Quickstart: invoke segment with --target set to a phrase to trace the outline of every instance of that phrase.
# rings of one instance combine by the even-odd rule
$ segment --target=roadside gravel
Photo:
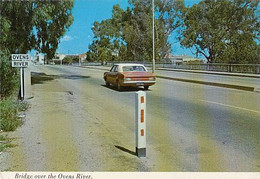
[[[13,138],[13,142],[16,146],[1,154],[0,155],[0,170],[3,171],[147,171],[149,170],[145,164],[147,159],[139,159],[134,154],[134,141],[132,141],[133,148],[129,151],[131,154],[124,152],[120,149],[120,141],[114,138],[116,131],[110,131],[107,125],[117,125],[113,123],[109,124],[109,121],[103,121],[102,111],[105,110],[94,104],[96,100],[94,98],[81,96],[80,91],[73,92],[69,77],[58,74],[56,75],[48,75],[48,70],[44,70],[40,67],[33,67],[34,77],[33,82],[35,83],[32,87],[34,98],[29,100],[31,108],[26,113],[24,125],[14,132],[8,134],[9,138]],[[77,78],[77,76],[72,76],[72,78]],[[119,146],[114,146],[115,142]],[[62,76],[62,79],[58,78]]]

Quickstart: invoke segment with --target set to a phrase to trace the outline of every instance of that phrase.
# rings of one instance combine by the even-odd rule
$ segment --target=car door
[[[112,76],[115,66],[116,65],[112,66],[112,67],[108,73],[106,73],[106,81],[110,83],[112,83]]]
[[[107,81],[113,85],[117,84],[116,83],[116,79],[118,70],[118,65],[114,65],[111,69],[109,73],[107,73],[106,77]]]
[[[112,68],[111,77],[111,82],[114,86],[115,85],[117,84],[116,79],[117,81],[118,71],[118,65],[115,65],[113,69]]]

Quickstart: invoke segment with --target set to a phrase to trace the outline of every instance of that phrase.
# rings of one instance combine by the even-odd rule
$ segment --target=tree
[[[112,60],[115,61],[119,60],[118,56],[124,52],[125,48],[124,49],[125,43],[125,42],[122,36],[123,32],[124,25],[127,20],[127,16],[130,15],[129,12],[129,8],[125,11],[122,10],[119,5],[115,5],[113,8],[112,17],[111,19],[107,19],[100,22],[94,22],[94,24],[92,30],[94,34],[94,40],[90,46],[89,47],[88,55],[88,60],[91,61],[108,61]],[[119,59],[124,60],[123,56]]]
[[[0,37],[0,50],[3,51],[8,51],[11,53],[25,53],[32,48],[31,35],[31,31],[33,27],[32,18],[33,18],[32,11],[32,2],[5,1],[1,1],[0,4],[0,22],[1,26],[0,31],[1,36]]]
[[[74,2],[70,0],[64,1],[55,1],[48,0],[44,1],[0,1],[0,20],[1,25],[0,50],[7,50],[11,53],[26,53],[30,50],[35,49],[40,52],[46,53],[48,58],[54,57],[55,52],[58,46],[59,39],[63,36],[65,32],[72,23],[73,22],[72,9]]]
[[[189,48],[195,47],[196,51],[196,55],[201,54],[206,58],[209,63],[219,62],[226,63],[257,63],[259,51],[259,46],[256,42],[257,35],[259,35],[259,18],[257,18],[256,12],[258,4],[258,1],[246,0],[223,0],[219,1],[215,0],[203,0],[197,5],[193,5],[192,7],[183,9],[183,26],[180,40],[182,45]]]
[[[59,39],[63,36],[65,32],[71,24],[73,19],[71,10],[75,1],[69,0],[63,1],[59,0],[55,1],[48,0],[44,1],[35,1],[29,0],[27,1],[0,1],[0,71],[0,83],[1,89],[0,94],[2,97],[6,97],[10,96],[14,89],[17,82],[16,77],[17,73],[17,69],[11,67],[10,58],[10,54],[15,53],[26,53],[30,50],[35,49],[40,52],[45,53],[50,60],[53,57],[58,46]]]
[[[19,83],[19,79],[17,75],[17,70],[11,67],[11,62],[10,64],[9,58],[6,54],[2,53],[1,55],[0,53],[0,100],[7,97],[11,96],[13,92],[17,89]]]
[[[98,49],[98,46],[102,48],[102,52],[106,53],[107,60],[111,59],[138,61],[136,60],[149,61],[153,60],[152,59],[152,5],[150,0],[129,0],[130,7],[125,10],[121,9],[119,5],[114,5],[111,19],[107,19],[101,22],[95,22],[93,27],[94,39],[93,43],[89,46],[90,52],[96,53],[92,49]],[[176,8],[180,1],[174,1],[156,0],[156,25],[155,31],[156,47],[156,59],[159,60],[163,59],[166,55],[171,47],[168,41],[169,36],[175,28],[179,25],[179,21],[177,19],[177,13]],[[104,39],[109,44],[103,43]],[[117,56],[113,55],[117,53]]]
[[[178,0],[180,1],[155,0],[155,48],[156,60],[160,60],[164,59],[169,52],[171,48],[171,46],[168,40],[169,37],[172,33],[180,24],[180,19],[178,18],[180,9],[179,7],[183,5],[183,1]],[[139,54],[147,53],[146,55],[149,60],[153,59],[152,58],[152,11],[151,6],[152,8],[152,0],[129,0],[129,2],[133,7],[133,20],[134,18],[133,27],[133,33],[139,32],[135,34],[140,41],[139,43],[141,47]]]
[[[62,64],[66,64],[77,63],[79,62],[79,57],[77,56],[67,56],[62,60]]]
[[[75,2],[70,0],[62,1],[54,1],[48,0],[50,1],[39,1],[39,2],[35,4],[34,18],[34,22],[35,26],[37,32],[33,34],[33,40],[35,40],[36,44],[36,49],[41,52],[47,54],[47,58],[50,59],[54,57],[56,50],[58,47],[59,39],[64,35],[66,31],[72,23],[73,22],[72,9],[74,3]]]

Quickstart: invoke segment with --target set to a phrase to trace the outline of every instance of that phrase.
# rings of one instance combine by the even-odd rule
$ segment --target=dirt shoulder
[[[103,109],[97,108],[91,104],[96,99],[90,99],[82,100],[82,96],[72,91],[69,86],[70,82],[67,77],[62,79],[57,75],[53,75],[52,71],[46,70],[39,67],[34,69],[34,74],[32,90],[34,98],[28,101],[31,106],[27,112],[24,121],[24,125],[14,132],[8,133],[8,137],[13,138],[13,142],[16,146],[1,154],[0,155],[0,170],[3,171],[132,171],[147,170],[140,160],[135,155],[124,152],[112,144],[110,131],[106,129],[104,124],[96,113],[100,113]]]

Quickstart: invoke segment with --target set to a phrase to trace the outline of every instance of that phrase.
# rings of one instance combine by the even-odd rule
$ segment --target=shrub
[[[28,105],[23,104],[19,104],[21,103],[8,99],[10,100],[6,100],[0,101],[0,130],[7,131],[13,131],[19,126],[23,123],[22,122],[18,117],[18,113],[19,111],[23,111],[27,109]]]
[[[3,98],[7,98],[11,96],[15,91],[18,91],[19,85],[19,79],[18,72],[16,68],[12,68],[10,58],[9,59],[8,55],[2,54],[1,50],[0,53],[0,99]]]
[[[79,62],[79,57],[75,56],[67,56],[62,60],[62,64],[66,64],[77,63]]]
[[[11,144],[11,139],[7,138],[7,136],[1,135],[1,132],[0,134],[0,152],[4,151],[7,147],[8,148],[15,147],[17,145]]]

